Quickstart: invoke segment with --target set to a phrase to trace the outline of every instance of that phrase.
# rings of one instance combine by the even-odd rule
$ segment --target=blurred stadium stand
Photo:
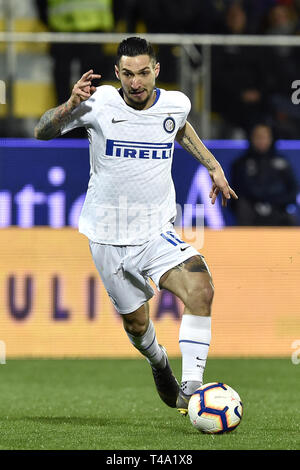
[[[224,29],[225,13],[234,0],[206,0],[204,9],[204,2],[196,2],[192,0],[178,1],[179,6],[185,5],[189,14],[174,14],[165,25],[151,9],[152,2],[146,2],[143,8],[134,0],[114,0],[115,26],[111,34],[94,36],[100,43],[106,58],[102,83],[115,83],[113,73],[113,64],[116,45],[125,33],[147,34],[157,50],[162,62],[162,69],[158,85],[168,89],[179,88],[189,96],[193,104],[190,119],[202,138],[246,138],[245,129],[238,128],[224,134],[224,117],[215,106],[216,91],[214,87],[212,59],[216,47],[220,46],[235,49],[240,46],[244,47],[247,56],[247,46],[261,47],[266,46],[266,57],[268,53],[268,47],[279,45],[282,51],[289,49],[298,50],[300,45],[299,28],[299,1],[267,0],[259,2],[245,0],[241,1],[250,22],[249,30],[244,34],[229,34]],[[0,137],[31,137],[35,123],[44,111],[57,104],[53,82],[53,62],[49,52],[51,41],[68,42],[63,36],[55,36],[39,18],[35,0],[25,0],[21,2],[0,0],[0,79],[6,83],[6,105],[0,105]],[[270,33],[266,13],[278,3],[286,8],[293,8],[294,29],[285,30],[283,26]],[[276,136],[280,138],[298,138],[297,133],[298,126],[293,122],[289,129],[289,121],[284,121],[285,113],[277,110],[278,118],[283,120],[286,136]],[[201,19],[206,8],[215,16],[208,26],[204,20],[198,24],[194,17]],[[170,0],[161,0],[160,16],[164,19],[170,6]],[[78,64],[74,62],[72,72],[75,82],[79,77]],[[294,113],[297,125],[299,112],[295,105],[286,111]],[[81,37],[80,42],[90,41],[86,35]],[[277,103],[287,103],[275,96]],[[287,90],[287,97],[292,96],[292,90]],[[277,15],[279,21],[284,15]],[[24,33],[22,39],[17,35]]]
[[[4,122],[4,117],[14,118],[14,124],[11,130],[2,122],[1,136],[5,136],[5,132],[10,136],[27,136],[32,135],[32,127],[37,118],[48,108],[53,106],[55,102],[53,83],[52,84],[51,60],[49,56],[49,44],[36,42],[20,42],[10,45],[2,42],[0,48],[0,62],[1,78],[7,82],[7,91],[12,97],[7,96],[7,104],[0,107],[0,116]],[[12,2],[0,1],[0,30],[12,31],[22,33],[31,32],[35,33],[46,32],[46,28],[38,18],[33,0],[18,2],[17,8],[13,8]]]

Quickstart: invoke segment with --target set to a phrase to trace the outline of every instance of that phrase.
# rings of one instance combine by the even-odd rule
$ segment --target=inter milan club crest
[[[174,131],[175,127],[175,120],[171,117],[169,117],[165,119],[163,125],[166,132],[171,133]]]

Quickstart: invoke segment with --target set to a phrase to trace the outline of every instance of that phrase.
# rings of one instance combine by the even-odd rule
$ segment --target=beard
[[[141,91],[146,94],[144,99],[139,99],[138,94],[133,92],[127,91],[125,93],[123,89],[123,92],[126,98],[125,102],[126,101],[128,105],[134,108],[139,109],[143,109],[148,102],[151,98],[153,96],[154,86],[153,86],[149,92],[146,88]]]

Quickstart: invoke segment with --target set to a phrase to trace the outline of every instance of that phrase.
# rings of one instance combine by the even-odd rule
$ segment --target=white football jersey
[[[90,148],[90,178],[86,196],[79,220],[79,231],[95,242],[114,245],[140,245],[149,240],[176,218],[176,209],[175,192],[171,171],[175,137],[178,130],[184,126],[191,107],[190,100],[181,92],[156,89],[156,100],[150,108],[143,110],[137,110],[127,105],[117,89],[107,84],[97,88],[96,92],[86,101],[82,102],[73,112],[71,121],[63,128],[62,134],[76,127],[85,127],[88,133]]]

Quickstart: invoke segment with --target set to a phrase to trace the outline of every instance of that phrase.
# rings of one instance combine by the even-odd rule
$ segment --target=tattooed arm
[[[42,140],[49,140],[56,137],[60,135],[61,128],[70,121],[71,117],[71,112],[74,108],[67,102],[55,108],[49,110],[44,113],[34,130],[34,138]]]
[[[79,81],[74,85],[71,96],[67,102],[55,108],[49,110],[44,113],[34,130],[34,137],[41,140],[49,140],[59,136],[63,127],[71,120],[71,113],[82,101],[86,101],[97,89],[90,83],[93,79],[102,77],[101,75],[93,74],[93,70],[90,70],[82,75]]]
[[[185,126],[177,133],[176,139],[183,148],[197,159],[201,163],[206,167],[208,171],[214,171],[218,167],[220,167],[220,165],[213,155],[206,147],[200,139],[190,123],[186,122]]]
[[[190,123],[186,122],[185,126],[177,132],[176,139],[181,146],[207,168],[208,171],[212,180],[212,187],[209,196],[211,199],[211,203],[214,204],[220,191],[222,195],[222,205],[227,206],[227,200],[231,198],[231,196],[236,199],[238,198],[236,194],[229,185],[222,168],[220,164],[203,143],[193,128]]]

